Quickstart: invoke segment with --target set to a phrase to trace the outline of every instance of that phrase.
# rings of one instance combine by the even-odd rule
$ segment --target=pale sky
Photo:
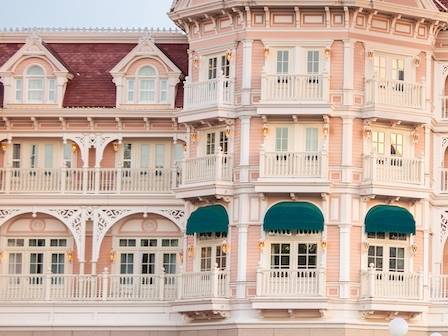
[[[131,27],[157,27],[164,28],[175,27],[166,14],[171,4],[172,0],[0,0],[0,28],[21,27],[116,27],[120,28]]]

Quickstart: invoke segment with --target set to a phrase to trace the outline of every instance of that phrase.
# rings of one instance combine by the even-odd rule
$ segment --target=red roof
[[[109,71],[134,48],[137,44],[117,43],[50,43],[46,45],[48,48],[75,77],[68,82],[63,104],[64,107],[116,107],[116,88]],[[188,44],[176,44],[157,44],[161,51],[165,53],[168,58],[179,67],[185,77],[187,75],[188,67],[188,58],[187,54]],[[0,43],[0,66],[4,64],[23,44],[12,44]],[[176,107],[182,107],[183,99],[183,85],[179,84],[176,97]],[[3,86],[0,82],[0,106],[3,106]]]

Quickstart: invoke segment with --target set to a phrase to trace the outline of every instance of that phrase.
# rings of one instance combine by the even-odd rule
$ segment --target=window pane
[[[316,128],[306,128],[306,151],[309,152],[317,152],[318,150],[318,129]]]

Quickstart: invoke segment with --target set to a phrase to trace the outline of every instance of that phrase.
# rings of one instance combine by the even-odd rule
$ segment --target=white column
[[[350,298],[350,256],[351,252],[350,249],[351,243],[350,239],[351,233],[352,204],[352,194],[342,194],[341,197],[341,222],[339,226],[340,232],[340,273],[339,277],[340,287],[340,298]]]
[[[422,201],[422,212],[420,220],[422,220],[423,234],[423,246],[417,248],[423,248],[423,275],[424,297],[425,299],[429,298],[429,262],[430,264],[429,255],[429,225],[431,218],[430,206],[429,201],[426,199]]]
[[[249,202],[249,194],[241,194],[239,198],[239,214],[238,216],[239,218],[237,226],[238,232],[238,242],[237,275],[237,279],[236,298],[245,298],[246,294],[247,265],[247,254],[248,232],[248,220],[249,212],[248,210],[250,205]]]
[[[242,105],[250,105],[251,103],[252,65],[252,52],[253,40],[245,40],[241,43],[243,43],[243,53],[242,76],[241,102]]]
[[[249,163],[250,141],[250,116],[241,116],[240,119],[241,134],[240,135],[240,182],[245,183],[249,182]]]
[[[354,79],[353,75],[354,71],[353,72],[354,66],[354,53],[353,42],[349,40],[345,40],[344,43],[344,81],[343,85],[344,93],[343,99],[344,105],[353,105],[353,90],[354,86],[353,85]]]
[[[426,187],[430,187],[431,181],[431,174],[430,170],[431,162],[430,148],[431,134],[430,126],[426,123],[424,126],[424,174],[425,178],[424,183]],[[437,175],[437,170],[436,173]]]
[[[432,114],[432,110],[433,111],[431,102],[433,101],[433,91],[431,87],[432,69],[433,56],[431,52],[426,51],[425,56],[426,54],[426,60],[425,79],[426,87],[424,88],[426,92],[426,105],[423,105],[427,108],[427,112]]]
[[[352,168],[353,146],[353,117],[343,117],[342,120],[342,182],[346,183],[350,183],[352,180]]]

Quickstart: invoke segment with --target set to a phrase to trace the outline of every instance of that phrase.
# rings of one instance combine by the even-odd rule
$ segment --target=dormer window
[[[128,103],[143,104],[163,104],[167,103],[168,97],[168,82],[167,78],[161,78],[155,68],[151,66],[144,66],[139,69],[134,77],[129,77],[127,81],[127,95]]]
[[[38,65],[31,65],[24,73],[21,77],[17,76],[15,80],[16,86],[16,103],[41,104],[51,104],[56,103],[56,79],[46,75],[44,69]]]

